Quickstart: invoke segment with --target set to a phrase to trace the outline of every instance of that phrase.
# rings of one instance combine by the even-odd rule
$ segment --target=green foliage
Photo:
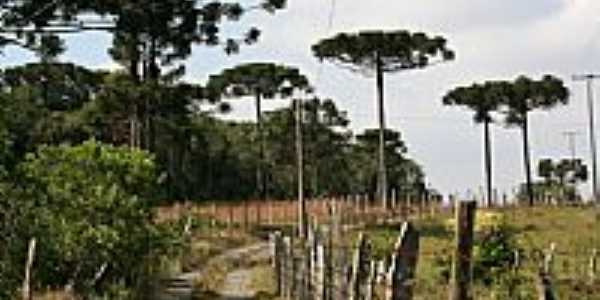
[[[477,83],[467,87],[459,87],[449,92],[444,96],[443,101],[444,105],[450,105],[463,106],[475,112],[474,119],[475,123],[489,122],[493,122],[493,118],[491,114],[499,109],[501,105],[505,103],[506,92],[510,87],[506,82],[494,81],[489,81],[482,84],[477,84]]]
[[[150,59],[145,68],[150,79],[157,79],[160,74],[159,62],[164,67],[172,66],[176,60],[185,59],[191,55],[193,46],[214,46],[221,45],[228,54],[237,53],[242,44],[254,44],[258,39],[261,32],[258,28],[252,27],[245,32],[225,37],[222,29],[227,23],[238,21],[250,11],[261,10],[273,13],[286,7],[287,0],[258,0],[254,3],[221,1],[207,2],[196,0],[140,1],[94,1],[68,0],[50,4],[45,1],[30,0],[26,1],[3,1],[4,10],[0,11],[0,25],[15,34],[4,36],[1,45],[12,43],[37,52],[43,57],[54,57],[63,51],[62,44],[57,35],[48,34],[53,32],[70,33],[78,33],[93,30],[103,30],[113,35],[113,46],[109,52],[114,59],[129,67],[132,76],[137,77],[139,64],[144,56]],[[109,23],[89,24],[90,18],[103,17],[105,22],[107,15],[114,21]],[[184,70],[183,66],[178,66],[174,71]]]
[[[383,72],[392,72],[426,67],[438,61],[446,61],[455,59],[455,53],[447,47],[447,40],[442,37],[430,37],[424,33],[413,33],[403,30],[389,32],[379,31],[363,31],[356,33],[341,33],[331,38],[322,40],[312,47],[314,56],[320,59],[333,61],[349,67],[360,70],[375,71],[379,58]]]
[[[473,275],[477,280],[481,280],[485,284],[489,285],[493,283],[495,279],[500,278],[503,273],[509,272],[514,265],[515,251],[519,251],[514,238],[513,230],[505,223],[498,224],[500,225],[490,227],[478,237],[474,252],[474,262]]]
[[[27,155],[26,160],[22,165],[21,169],[27,178],[46,190],[51,198],[58,198],[71,199],[73,195],[88,196],[84,192],[97,193],[106,191],[95,191],[89,187],[97,186],[106,189],[118,188],[127,194],[145,198],[147,202],[156,196],[157,174],[152,157],[148,153],[100,144],[94,141],[88,141],[80,145],[73,147],[65,145],[57,146],[41,146],[36,153]]]
[[[44,107],[54,111],[64,111],[79,107],[84,103],[90,100],[92,94],[96,93],[98,89],[104,73],[92,71],[86,68],[69,63],[32,63],[24,65],[8,68],[2,72],[2,84],[4,88],[13,89],[18,89],[21,87],[28,86],[36,88],[39,93],[40,100],[39,103]]]
[[[144,152],[104,145],[93,141],[89,141],[79,146],[43,146],[34,154],[28,155],[26,161],[20,165],[18,183],[0,199],[0,212],[10,217],[0,226],[1,236],[11,245],[3,254],[3,264],[9,264],[9,270],[20,270],[8,278],[19,280],[28,240],[35,237],[38,241],[35,266],[34,287],[62,287],[71,283],[75,290],[84,294],[120,282],[132,288],[147,272],[145,266],[153,257],[165,252],[173,240],[162,227],[154,225],[152,205],[157,189],[157,173],[151,156]],[[107,271],[95,280],[96,275],[105,263]]]
[[[522,127],[527,118],[527,114],[531,111],[539,109],[547,110],[555,107],[558,105],[564,105],[568,104],[569,96],[569,92],[562,80],[551,75],[546,75],[540,80],[534,80],[525,76],[521,76],[511,83],[512,87],[508,90],[505,98],[506,102],[504,104],[508,110],[505,120],[505,123],[510,126],[517,126]]]
[[[587,181],[588,177],[588,171],[587,166],[583,163],[581,159],[562,159],[555,162],[551,159],[541,159],[538,164],[538,175],[545,179],[546,183],[558,183],[562,185],[567,184],[573,184]]]
[[[387,176],[390,189],[396,189],[399,196],[408,195],[421,195],[425,190],[424,180],[425,176],[420,165],[413,160],[407,157],[407,148],[404,142],[401,138],[401,132],[388,129],[384,131],[386,163]],[[364,190],[356,192],[371,192],[376,190],[377,166],[377,160],[371,155],[377,151],[378,143],[378,130],[372,129],[367,129],[363,133],[356,136],[357,143],[353,148],[353,157],[359,162],[351,165],[360,180],[354,184],[361,186]]]
[[[296,68],[289,67],[270,63],[250,63],[237,66],[233,68],[225,70],[219,74],[211,76],[206,87],[209,98],[230,97],[235,97],[254,96],[263,98],[286,97],[291,96],[294,89],[309,89],[308,79]]]

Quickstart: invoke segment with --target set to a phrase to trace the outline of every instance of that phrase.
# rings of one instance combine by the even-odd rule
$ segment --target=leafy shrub
[[[474,266],[473,270],[475,278],[482,281],[486,285],[492,284],[495,278],[499,278],[500,275],[510,270],[514,265],[515,251],[519,251],[517,247],[511,230],[504,222],[499,225],[493,226],[481,233],[478,239],[474,251]]]
[[[145,152],[89,141],[77,146],[42,146],[36,153],[27,155],[26,160],[19,167],[19,184],[12,188],[10,195],[3,195],[0,199],[0,212],[9,216],[11,221],[3,223],[0,232],[10,246],[0,264],[0,273],[5,263],[7,270],[19,270],[11,276],[18,282],[22,268],[29,239],[34,237],[38,240],[33,275],[35,287],[61,288],[70,284],[78,294],[92,294],[96,290],[118,284],[134,288],[151,269],[147,267],[154,256],[165,253],[174,240],[168,228],[154,224],[153,204],[156,196],[158,175],[151,155]],[[102,266],[106,266],[105,272],[101,273]]]

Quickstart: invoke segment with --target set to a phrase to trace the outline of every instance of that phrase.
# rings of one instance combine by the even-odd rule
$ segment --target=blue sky
[[[563,131],[577,130],[577,154],[589,161],[584,85],[570,81],[573,73],[600,71],[598,56],[600,52],[600,0],[394,0],[336,0],[332,27],[328,26],[333,1],[329,0],[290,0],[288,10],[273,16],[258,12],[245,19],[244,24],[258,26],[264,30],[260,44],[242,49],[242,54],[227,57],[217,49],[197,48],[187,63],[187,80],[203,83],[210,74],[243,62],[271,61],[296,66],[309,76],[320,95],[332,98],[349,113],[355,131],[376,126],[374,80],[315,60],[311,55],[310,46],[320,39],[341,31],[354,31],[364,29],[406,29],[444,35],[458,55],[455,62],[422,70],[389,75],[386,79],[387,121],[390,127],[401,131],[409,147],[409,154],[424,166],[431,185],[446,193],[453,192],[465,193],[469,189],[477,191],[483,182],[482,145],[482,128],[473,124],[471,112],[460,109],[441,106],[441,96],[453,87],[491,79],[512,79],[521,74],[537,77],[549,72],[563,78],[572,92],[571,103],[568,107],[533,114],[531,128],[533,158],[567,156],[569,152]],[[496,186],[502,191],[508,192],[523,179],[520,132],[515,129],[506,129],[499,125],[493,128],[494,173]],[[61,59],[95,67],[110,68],[116,67],[106,53],[111,38],[103,33],[69,38],[69,50]],[[0,65],[18,64],[36,58],[16,49],[10,49],[0,59]],[[252,101],[239,101],[234,106],[235,112],[226,118],[252,119]],[[265,109],[273,109],[285,103],[272,100]]]

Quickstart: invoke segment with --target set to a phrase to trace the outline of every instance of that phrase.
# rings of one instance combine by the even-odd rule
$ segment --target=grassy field
[[[552,282],[558,299],[588,300],[600,298],[600,280],[592,282],[589,275],[589,262],[594,249],[600,249],[600,221],[594,208],[572,207],[539,207],[533,208],[524,207],[518,208],[491,210],[477,210],[476,235],[479,240],[488,232],[494,228],[502,227],[513,243],[513,248],[519,250],[520,265],[518,269],[510,268],[504,271],[495,271],[492,282],[483,283],[483,278],[474,277],[473,289],[474,299],[537,299],[536,291],[537,271],[542,263],[542,255],[554,243],[556,251],[552,269]],[[451,265],[454,235],[453,216],[450,212],[441,212],[432,217],[427,213],[420,218],[416,217],[410,218],[421,233],[421,244],[415,288],[415,299],[448,299],[448,277]],[[397,225],[375,225],[353,230],[346,241],[347,246],[351,246],[359,232],[364,232],[372,244],[373,254],[377,259],[382,259],[390,254],[401,227]],[[190,256],[194,258],[187,261],[186,266],[193,267],[205,259],[227,248],[247,243],[247,239],[234,238],[228,241],[226,233],[231,231],[240,233],[245,230],[239,223],[235,228],[228,229],[223,227],[216,233],[223,236],[213,239],[199,239],[196,247],[191,247]],[[256,290],[266,297],[272,289],[271,271],[269,267],[259,265],[255,267],[256,281]],[[278,210],[291,212],[285,213],[288,223],[293,222],[294,203],[279,204]],[[266,228],[262,230],[252,230],[247,236],[264,237]],[[284,222],[279,222],[274,228],[282,227],[291,235],[291,227]],[[242,215],[242,204],[234,208],[238,217]],[[216,268],[214,274],[222,274],[227,272],[225,266],[221,266],[223,270]],[[224,213],[219,220],[224,227],[227,217]],[[203,286],[214,287],[217,282],[212,282]],[[216,244],[205,244],[211,240]],[[477,256],[478,247],[474,251]],[[215,276],[216,281],[221,277]]]
[[[535,295],[536,273],[541,263],[541,253],[549,248],[554,242],[556,251],[552,272],[552,279],[558,299],[600,299],[600,280],[594,283],[589,280],[589,262],[594,249],[600,249],[600,222],[595,211],[591,209],[568,207],[542,207],[487,211],[479,210],[475,234],[480,238],[495,227],[502,226],[514,243],[515,249],[519,249],[521,265],[519,269],[510,268],[503,272],[498,270],[494,278],[494,282],[483,284],[483,278],[474,278],[473,290],[475,299],[537,299]],[[447,299],[448,289],[448,276],[450,269],[454,237],[452,215],[444,214],[414,221],[421,234],[421,244],[415,289],[415,299]],[[398,226],[375,226],[363,230],[373,243],[374,254],[380,258],[390,253],[398,234]]]
[[[542,263],[543,253],[549,249],[551,244],[555,245],[556,252],[552,269],[552,281],[558,299],[600,299],[600,280],[591,283],[589,272],[589,262],[594,249],[600,249],[600,221],[594,208],[572,207],[539,207],[533,208],[524,207],[518,208],[491,210],[477,210],[476,235],[479,239],[492,229],[501,226],[519,251],[520,268],[503,271],[495,271],[492,282],[483,283],[483,278],[475,276],[473,284],[474,299],[537,299],[536,293],[537,271]],[[453,228],[453,215],[449,212],[441,212],[432,217],[428,213],[419,218],[415,216],[411,219],[421,233],[421,244],[415,289],[415,299],[448,299],[448,277],[451,265],[454,235]],[[346,246],[352,246],[353,241],[360,231],[364,232],[373,245],[373,255],[379,260],[390,254],[401,228],[397,225],[373,225],[351,231]],[[256,289],[267,295],[273,284],[269,281],[271,269],[267,266],[256,266]],[[289,225],[295,220],[293,212],[295,204],[291,202],[278,204],[277,209],[284,212]],[[192,249],[190,254],[196,263],[206,256],[199,253],[199,249]],[[243,203],[234,208],[237,217],[242,215]],[[254,231],[250,235],[265,237],[265,230]],[[290,226],[285,227],[286,222],[279,222],[274,227],[284,226],[287,232],[291,233]],[[218,220],[225,226],[227,215],[223,214]],[[243,226],[239,225],[233,231],[244,231]],[[219,245],[220,251],[226,245]],[[221,208],[224,213],[230,210]],[[225,273],[227,269],[216,273]],[[199,211],[207,211],[205,207]]]

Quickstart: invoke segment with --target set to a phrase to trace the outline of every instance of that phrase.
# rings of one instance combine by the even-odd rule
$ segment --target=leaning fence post
[[[457,203],[456,218],[456,242],[451,281],[450,300],[465,300],[472,299],[470,292],[471,270],[471,259],[473,244],[473,239],[474,223],[477,204],[474,200],[469,202],[461,202]]]
[[[418,257],[419,247],[419,232],[408,222],[404,222],[402,228],[401,233],[394,248],[391,265],[386,278],[386,300],[410,300],[413,296],[413,288]]]

